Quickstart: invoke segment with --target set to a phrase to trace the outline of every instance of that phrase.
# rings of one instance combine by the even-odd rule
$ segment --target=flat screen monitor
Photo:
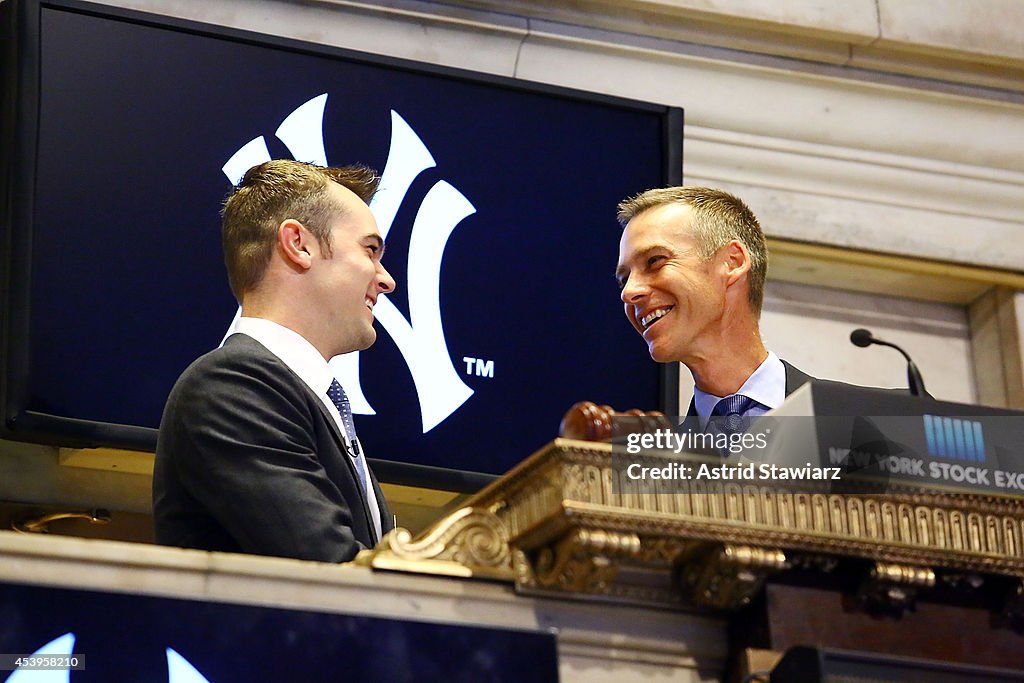
[[[353,402],[359,436],[384,481],[469,488],[505,471],[555,436],[562,414],[578,400],[677,412],[678,366],[655,364],[624,317],[613,275],[621,231],[615,219],[617,202],[644,189],[682,182],[682,110],[360,53],[104,6],[63,0],[9,0],[0,4],[5,35],[2,152],[5,285],[3,406],[5,438],[73,446],[153,450],[165,400],[177,377],[194,359],[221,344],[239,308],[228,287],[220,243],[220,206],[247,167],[271,158],[290,158],[330,165],[362,163],[383,173],[382,189],[371,206],[388,245],[384,263],[399,284],[375,309],[379,339],[371,349],[330,361]]]

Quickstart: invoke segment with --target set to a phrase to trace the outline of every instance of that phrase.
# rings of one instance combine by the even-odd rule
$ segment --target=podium
[[[587,405],[565,420],[574,436],[601,436],[604,441],[557,438],[416,538],[399,528],[358,560],[377,569],[484,578],[512,583],[519,593],[731,615],[730,644],[736,661],[756,650],[770,651],[774,657],[795,644],[1024,669],[1024,501],[1012,487],[995,487],[994,471],[1004,472],[1004,482],[1021,470],[1024,414],[948,403],[828,383],[811,383],[771,417],[777,421],[804,410],[817,451],[789,455],[811,467],[834,466],[833,431],[815,429],[824,418],[871,423],[872,430],[897,429],[898,434],[875,433],[874,447],[898,449],[881,457],[919,458],[922,465],[889,471],[890,460],[873,470],[855,459],[847,462],[847,473],[874,475],[835,489],[816,482],[689,478],[640,486],[625,480],[623,427],[610,409]],[[701,464],[716,468],[714,454],[642,453],[698,472]],[[935,462],[937,472],[989,468],[988,484],[930,477]],[[672,419],[632,413],[641,423],[661,430]],[[942,428],[943,448],[935,441]],[[975,422],[983,438],[975,439]]]

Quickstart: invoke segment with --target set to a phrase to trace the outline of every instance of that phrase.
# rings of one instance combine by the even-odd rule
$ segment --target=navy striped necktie
[[[730,435],[747,431],[750,422],[744,418],[745,413],[758,403],[754,399],[737,394],[721,399],[714,407],[711,414],[712,422],[720,432]]]

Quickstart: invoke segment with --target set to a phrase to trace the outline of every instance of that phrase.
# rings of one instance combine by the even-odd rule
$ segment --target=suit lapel
[[[782,362],[785,368],[786,378],[786,386],[785,390],[786,396],[788,396],[803,385],[815,379],[783,360]]]
[[[695,397],[691,397],[691,399],[686,416],[689,417],[699,417],[696,407],[695,402]]]
[[[321,415],[331,429],[334,439],[354,481],[361,490],[360,476],[354,461],[355,455],[351,450],[333,416],[327,407],[303,381],[299,380],[306,389],[308,394],[313,397],[320,410]],[[376,535],[373,519],[366,496],[361,494],[360,499],[370,537],[377,543],[380,539]],[[383,496],[375,482],[372,472],[367,468],[378,501],[383,501]],[[384,525],[384,521],[382,516],[382,530]]]
[[[332,433],[340,454],[345,461],[350,474],[360,491],[360,499],[368,532],[374,543],[378,542],[372,516],[366,497],[362,492],[359,474],[354,461],[354,456],[328,408],[316,393],[288,365],[256,339],[242,333],[235,333],[223,342],[225,346],[238,344],[251,345],[252,352],[263,355],[279,364],[281,368],[291,376],[297,386],[301,386],[307,395],[318,407],[322,416]],[[381,511],[382,529],[386,530],[391,527],[385,527],[385,512],[390,525],[390,514],[387,510],[383,495],[371,471],[367,467]]]

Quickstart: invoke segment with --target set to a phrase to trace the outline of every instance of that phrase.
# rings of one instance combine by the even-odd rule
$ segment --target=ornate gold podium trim
[[[505,526],[500,519],[488,511],[473,507],[463,507],[442,519],[415,540],[407,529],[397,528],[388,533],[374,549],[360,554],[356,562],[382,569],[465,577],[474,577],[512,580],[511,557],[512,551]]]
[[[996,575],[1020,580],[1024,575],[1024,508],[1018,500],[984,495],[912,493],[877,495],[786,491],[763,485],[697,481],[675,482],[663,492],[628,491],[614,486],[611,444],[556,439],[415,539],[405,530],[395,530],[360,560],[373,567],[513,581],[520,592],[551,592],[666,605],[711,608],[735,608],[751,600],[767,576],[794,565],[826,569],[845,557],[867,561],[873,569],[866,583],[872,593],[897,605],[913,598],[914,591],[932,586],[944,574]]]

